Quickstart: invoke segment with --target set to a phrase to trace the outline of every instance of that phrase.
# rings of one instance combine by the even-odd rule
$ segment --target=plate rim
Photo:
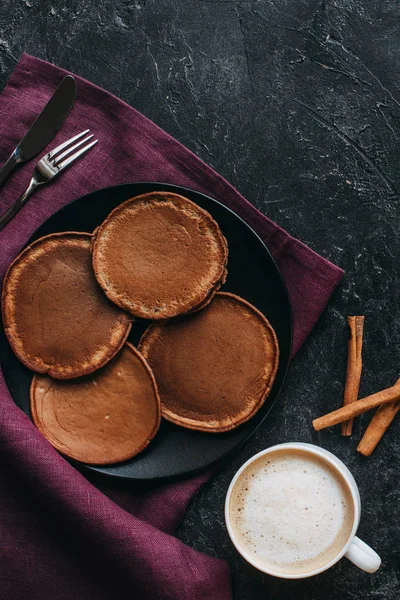
[[[244,219],[228,206],[203,192],[186,186],[155,181],[137,181],[135,182],[126,182],[100,188],[82,195],[78,196],[56,211],[38,226],[21,250],[21,252],[38,238],[37,233],[49,220],[54,218],[76,202],[91,196],[117,189],[128,188],[132,186],[154,186],[155,191],[162,191],[162,187],[167,191],[184,194],[184,192],[202,196],[213,203],[218,205],[233,215],[257,238],[264,248],[273,264],[277,273],[285,295],[289,312],[289,329],[290,333],[289,348],[289,359],[285,367],[280,385],[273,400],[269,405],[262,418],[246,436],[222,456],[196,469],[190,469],[164,476],[138,477],[130,477],[123,473],[108,473],[104,471],[104,467],[82,463],[63,457],[79,470],[107,478],[111,478],[115,481],[131,481],[144,484],[152,482],[160,482],[177,481],[184,478],[197,475],[211,469],[217,465],[226,463],[232,456],[236,452],[246,444],[264,422],[277,401],[286,380],[292,357],[293,345],[293,312],[286,282],[276,261],[267,245],[253,228]],[[8,385],[7,378],[4,374],[7,387],[15,404],[16,402]],[[4,326],[1,320],[2,332],[5,336]],[[134,196],[127,196],[127,200]]]

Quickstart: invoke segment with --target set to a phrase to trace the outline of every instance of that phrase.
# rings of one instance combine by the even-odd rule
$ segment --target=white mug
[[[287,579],[298,579],[316,575],[330,568],[344,556],[361,569],[369,573],[373,573],[380,567],[381,559],[377,553],[355,535],[359,525],[361,512],[361,504],[359,491],[356,483],[348,468],[335,455],[324,449],[311,444],[300,443],[286,443],[273,446],[260,452],[251,458],[238,470],[231,483],[228,490],[225,503],[225,519],[228,532],[232,541],[236,548],[246,561],[265,573],[274,576]],[[327,462],[339,472],[346,484],[353,500],[354,510],[353,526],[348,540],[338,554],[329,562],[320,568],[304,573],[289,574],[274,571],[255,563],[237,539],[230,520],[229,508],[232,491],[236,482],[244,470],[257,459],[279,449],[305,450],[311,454],[315,455]]]

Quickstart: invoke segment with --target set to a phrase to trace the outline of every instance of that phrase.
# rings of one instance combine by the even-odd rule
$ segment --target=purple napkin
[[[227,600],[231,597],[229,571],[225,562],[199,553],[186,546],[172,535],[190,500],[208,478],[208,474],[165,485],[117,489],[111,480],[90,483],[55,451],[14,403],[1,375],[0,377],[0,600],[75,600],[136,599]],[[73,166],[54,183],[38,192],[0,234],[0,278],[36,228],[54,212],[80,195],[102,187],[125,182],[156,181],[183,185],[206,193],[230,207],[249,223],[270,248],[286,281],[293,309],[294,354],[309,334],[343,275],[342,271],[293,238],[255,209],[232,186],[183,146],[135,110],[107,92],[78,77],[78,96],[74,108],[51,147],[89,127],[100,142],[85,159]],[[4,161],[23,136],[66,72],[39,59],[24,54],[0,97],[0,164]],[[0,190],[0,213],[24,191],[37,158],[18,170]]]

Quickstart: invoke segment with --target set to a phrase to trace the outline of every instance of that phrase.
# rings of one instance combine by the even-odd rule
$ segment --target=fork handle
[[[38,186],[39,185],[36,179],[32,178],[27,189],[25,191],[18,199],[0,218],[0,231],[4,228],[7,223],[13,218],[26,202],[30,197]]]
[[[2,185],[19,162],[21,162],[18,157],[18,153],[16,148],[4,164],[0,170],[0,186]]]

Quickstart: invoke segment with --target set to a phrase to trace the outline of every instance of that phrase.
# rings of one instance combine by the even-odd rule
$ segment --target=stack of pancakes
[[[218,225],[209,213],[182,196],[164,192],[146,194],[130,199],[113,210],[96,232],[93,243],[93,268],[98,282],[109,299],[123,309],[140,318],[158,320],[177,316],[200,308],[209,302],[225,280],[228,253],[227,244]]]
[[[35,373],[31,387],[31,412],[36,426],[57,450],[76,460],[92,464],[109,464],[132,458],[146,447],[157,433],[161,416],[183,427],[214,432],[230,430],[251,418],[262,405],[271,389],[277,371],[279,351],[275,333],[266,318],[246,301],[236,296],[218,291],[225,281],[228,250],[226,241],[218,225],[207,212],[183,196],[164,192],[151,192],[128,200],[117,207],[93,233],[65,232],[43,237],[26,248],[11,265],[4,281],[2,303],[5,332],[17,357]],[[142,336],[138,351],[126,341],[135,318],[155,321]]]

